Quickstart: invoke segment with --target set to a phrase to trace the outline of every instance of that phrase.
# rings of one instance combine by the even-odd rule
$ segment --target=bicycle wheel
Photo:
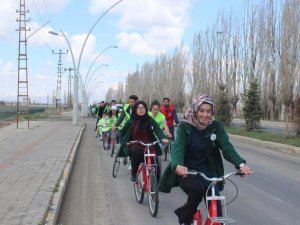
[[[116,143],[116,139],[115,136],[114,138],[112,134],[111,141],[111,147],[110,145],[111,149],[111,157],[115,156],[114,155],[114,152]]]
[[[102,141],[104,150],[107,150],[107,134],[108,133],[104,132],[102,134]]]
[[[118,153],[117,155],[116,153],[114,162],[113,166],[113,170],[112,175],[114,178],[117,176],[119,169],[121,161],[121,157],[118,157]]]
[[[168,160],[171,161],[171,139],[170,142],[168,145],[167,152],[168,150]]]
[[[148,197],[149,209],[152,216],[154,217],[156,216],[158,211],[159,199],[157,183],[155,171],[152,168],[149,173],[149,190]]]
[[[170,145],[172,144],[168,143],[169,144],[165,145],[163,152],[164,156],[164,161],[165,161],[170,158]]]
[[[134,184],[134,187],[135,195],[137,202],[141,204],[142,203],[144,198],[143,185],[144,181],[143,183],[143,178],[145,174],[145,171],[143,167],[142,169],[140,165],[139,171],[138,169],[136,181]]]

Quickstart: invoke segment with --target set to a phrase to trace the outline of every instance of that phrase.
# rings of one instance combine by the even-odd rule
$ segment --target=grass
[[[225,127],[225,130],[230,134],[238,135],[256,139],[264,141],[269,141],[273,142],[280,143],[293,146],[300,147],[300,138],[298,137],[287,137],[285,138],[283,134],[277,134],[260,131],[251,131],[249,132],[247,131],[243,128],[229,127]]]

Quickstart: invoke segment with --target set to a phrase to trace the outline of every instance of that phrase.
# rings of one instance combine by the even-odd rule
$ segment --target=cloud
[[[118,22],[118,27],[121,32],[116,37],[119,41],[118,45],[128,48],[131,53],[140,54],[154,55],[158,53],[164,52],[168,49],[180,45],[185,29],[188,24],[188,11],[191,3],[187,0],[186,1],[178,0],[167,0],[163,1],[159,0],[137,0],[133,1],[128,0],[122,2],[114,8],[112,9],[110,13],[116,12],[120,14],[120,19]],[[90,13],[96,14],[108,9],[112,5],[111,0],[102,0],[104,1],[90,0]]]

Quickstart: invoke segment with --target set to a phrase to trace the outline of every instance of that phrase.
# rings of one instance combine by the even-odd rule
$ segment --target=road
[[[118,177],[112,178],[112,169],[113,159],[108,151],[104,151],[94,133],[93,129],[95,121],[91,119],[87,124],[69,182],[58,219],[58,224],[67,225],[134,225],[157,225],[178,224],[173,211],[185,202],[187,196],[178,188],[174,188],[170,194],[160,193],[160,208],[156,218],[151,217],[146,199],[141,205],[136,202],[133,190],[133,186],[129,181],[129,171],[127,166],[121,166]],[[227,215],[236,220],[235,224],[250,225],[270,224],[274,225],[291,224],[296,224],[300,221],[299,208],[300,197],[299,193],[300,185],[300,158],[286,156],[266,150],[236,142],[234,143],[241,155],[245,157],[255,172],[251,177],[243,178],[238,177],[232,178],[239,188],[239,194],[237,199],[227,207]],[[228,201],[233,197],[234,187],[231,183],[227,182],[225,193]],[[228,172],[234,169],[231,165],[226,164],[226,171]]]

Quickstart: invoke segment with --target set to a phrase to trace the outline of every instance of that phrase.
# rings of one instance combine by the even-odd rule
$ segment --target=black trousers
[[[129,148],[129,154],[131,161],[131,173],[135,176],[138,170],[139,165],[144,162],[144,149],[143,147],[133,146]],[[157,182],[159,182],[161,174],[161,168],[158,157],[156,155],[156,159],[157,167],[156,172]]]
[[[193,215],[196,213],[198,205],[199,205],[206,193],[206,191],[210,183],[199,176],[188,176],[183,178],[178,176],[179,181],[181,189],[187,194],[187,202],[182,206],[178,208],[174,211],[178,218],[180,224],[184,223],[189,224],[191,223],[193,219]],[[222,212],[221,211],[221,204],[218,201],[218,212]],[[219,192],[216,185],[216,193],[220,193]],[[219,217],[223,214],[220,213]]]

